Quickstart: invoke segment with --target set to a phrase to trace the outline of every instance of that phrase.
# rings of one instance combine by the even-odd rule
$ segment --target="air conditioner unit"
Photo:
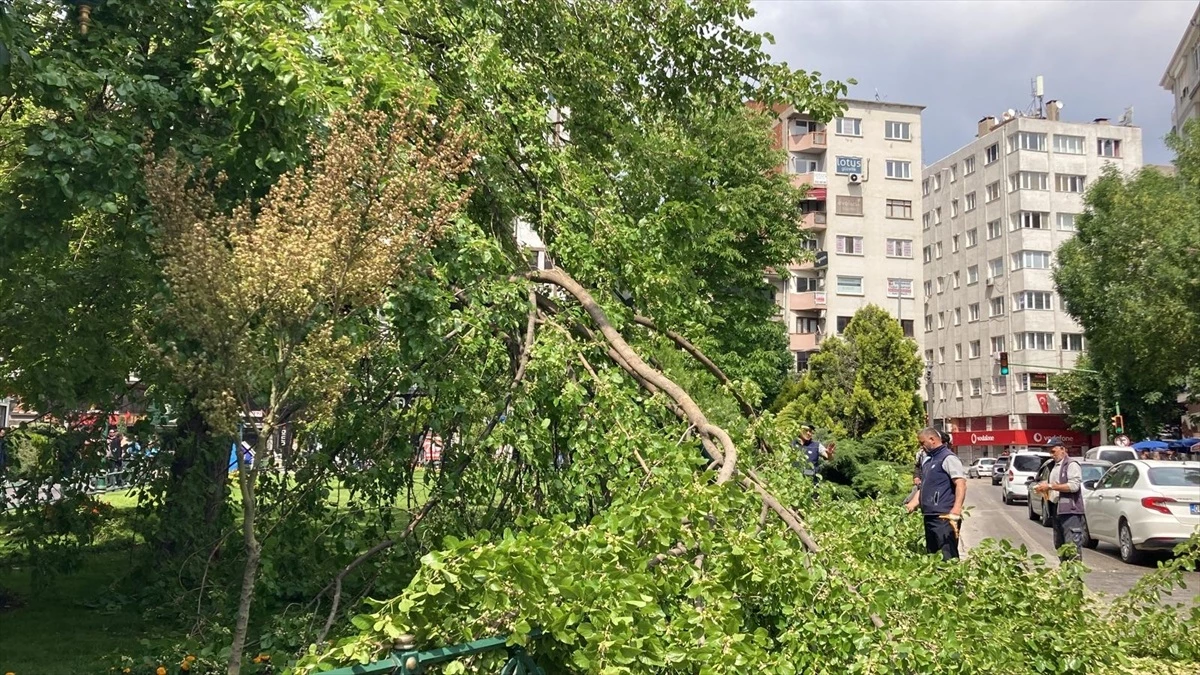
[[[994,278],[989,276],[986,280],[986,286],[990,287],[994,285]]]
[[[858,184],[862,182],[862,177],[858,174],[850,174],[848,177],[849,183],[854,184]]]

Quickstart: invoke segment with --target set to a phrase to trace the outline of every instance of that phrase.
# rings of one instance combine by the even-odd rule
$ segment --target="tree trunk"
[[[227,671],[228,675],[240,675],[244,649],[247,636],[249,619],[256,583],[256,577],[261,555],[261,546],[256,535],[256,501],[254,479],[261,461],[265,460],[264,451],[267,445],[262,440],[270,438],[273,428],[269,423],[265,423],[259,435],[253,465],[247,466],[241,446],[236,454],[239,473],[239,485],[242,497],[242,525],[244,546],[246,557],[235,625]]]
[[[154,536],[162,553],[169,557],[187,556],[199,548],[209,548],[219,539],[224,528],[227,511],[228,487],[227,483],[229,442],[214,436],[200,413],[189,406],[182,411],[176,432],[164,441],[164,451],[171,453],[172,459],[164,492],[164,504],[159,527]]]

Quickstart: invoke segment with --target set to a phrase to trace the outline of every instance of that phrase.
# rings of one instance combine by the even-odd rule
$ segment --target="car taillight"
[[[1176,503],[1175,499],[1167,497],[1142,497],[1141,502],[1142,506],[1150,510],[1170,515],[1171,513],[1168,507],[1163,504]]]
[[[1015,481],[1015,474],[1014,472],[1010,470],[1008,474],[1008,480],[1011,482]]]

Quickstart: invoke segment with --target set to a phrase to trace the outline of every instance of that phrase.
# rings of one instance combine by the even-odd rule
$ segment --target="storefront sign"
[[[837,174],[841,175],[862,174],[862,157],[837,156],[835,165]]]
[[[1018,430],[996,430],[994,431],[965,431],[952,433],[952,442],[955,446],[966,445],[1017,445],[1046,446],[1055,439],[1060,439],[1065,445],[1078,446],[1088,445],[1090,440],[1087,434],[1074,431]]]

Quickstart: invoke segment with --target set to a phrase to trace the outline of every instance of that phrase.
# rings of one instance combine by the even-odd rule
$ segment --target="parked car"
[[[1128,460],[1133,460],[1139,458],[1138,452],[1130,447],[1112,445],[1096,446],[1086,451],[1084,458],[1088,460],[1103,460],[1113,464]]]
[[[968,469],[968,477],[973,478],[979,478],[991,475],[993,466],[996,460],[993,458],[985,458],[977,458]]]
[[[1051,457],[1049,453],[1038,451],[1024,451],[1011,456],[1008,468],[1004,472],[1001,482],[1002,492],[1002,498],[1005,504],[1012,505],[1019,499],[1027,499],[1029,491],[1027,479],[1034,477],[1045,461]]]
[[[1080,487],[1084,498],[1089,492],[1088,483],[1094,483],[1100,479],[1112,463],[1100,460],[1079,460],[1084,485]],[[1028,503],[1030,520],[1039,520],[1044,527],[1051,527],[1049,512],[1043,496],[1035,492],[1029,492]],[[1050,481],[1050,476],[1053,466],[1053,461],[1046,461],[1030,483],[1035,484],[1045,481],[1050,482],[1057,482],[1057,477]],[[1088,538],[1086,527],[1086,512],[1085,515],[1085,544],[1091,548],[1095,548],[1097,544],[1096,540]]]
[[[1114,465],[1096,482],[1086,486],[1090,491],[1085,497],[1085,509],[1091,538],[1118,546],[1122,560],[1127,563],[1137,563],[1147,550],[1170,550],[1187,539],[1200,528],[1200,462],[1185,462],[1154,460],[1130,460]]]
[[[1003,456],[996,459],[992,469],[992,486],[1000,485],[1004,474],[1007,469],[1010,458],[1009,456]]]

